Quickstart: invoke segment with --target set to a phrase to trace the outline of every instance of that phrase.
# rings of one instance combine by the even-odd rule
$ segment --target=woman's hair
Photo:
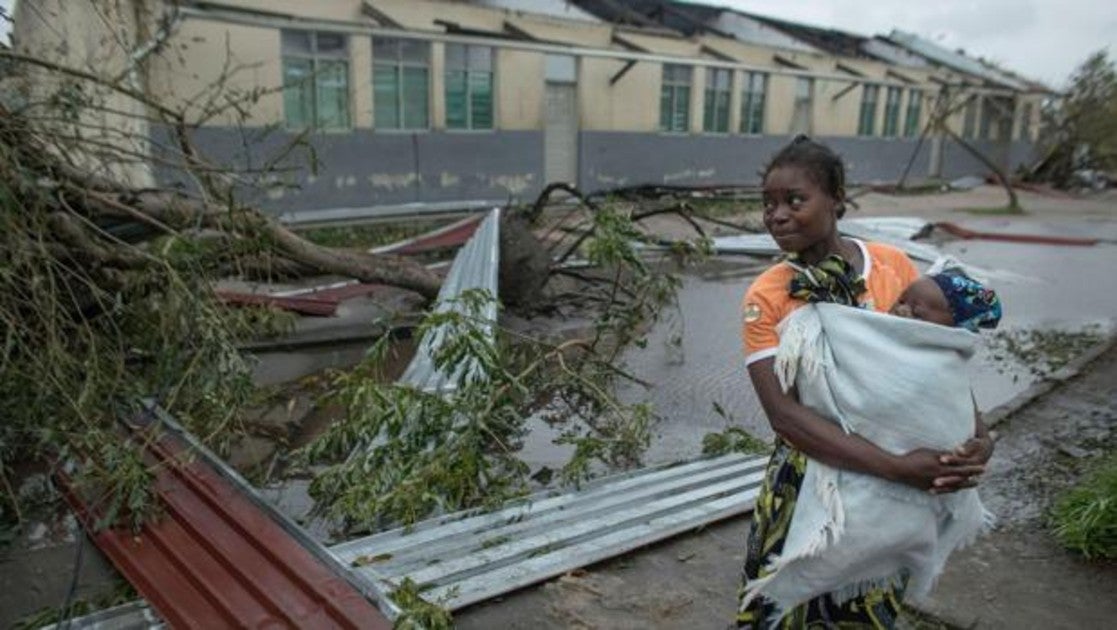
[[[841,158],[827,146],[811,139],[807,135],[799,134],[774,156],[763,173],[764,179],[775,168],[794,166],[803,169],[813,181],[832,197],[839,202],[838,217],[844,216],[846,208],[844,203],[845,171],[844,164]]]

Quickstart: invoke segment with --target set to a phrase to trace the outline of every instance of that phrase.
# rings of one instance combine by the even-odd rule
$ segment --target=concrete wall
[[[888,84],[899,81],[889,70],[915,82],[903,91],[899,122],[902,135],[910,86],[924,90],[921,124],[928,119],[938,87],[930,77],[956,82],[958,77],[940,68],[896,68],[872,60],[838,59],[812,51],[760,46],[706,35],[695,38],[657,36],[601,24],[572,24],[555,18],[431,0],[371,0],[370,5],[405,27],[430,33],[444,30],[433,21],[444,18],[476,31],[498,33],[509,23],[544,40],[615,50],[614,34],[650,52],[685,57],[692,70],[690,118],[687,133],[659,133],[659,108],[663,65],[640,60],[612,85],[610,81],[627,65],[625,60],[578,57],[579,185],[591,190],[635,183],[757,183],[757,173],[769,156],[789,139],[797,77],[789,74],[775,56],[831,78],[815,77],[811,131],[848,157],[851,181],[894,181],[909,161],[916,139],[881,139]],[[307,135],[322,162],[319,175],[310,175],[303,164],[288,178],[298,191],[277,186],[254,199],[274,211],[481,198],[530,197],[544,185],[545,53],[503,47],[494,39],[494,131],[445,132],[444,43],[431,42],[431,131],[404,133],[372,129],[371,38],[358,33],[349,37],[351,130]],[[247,163],[240,125],[257,135],[266,126],[282,126],[280,33],[278,29],[228,24],[210,19],[188,18],[150,78],[152,92],[174,105],[198,98],[228,68],[237,68],[225,85],[235,93],[260,93],[242,121],[231,113],[217,118],[198,134],[203,151],[242,166]],[[743,70],[733,73],[729,135],[703,133],[705,63],[722,55],[769,72],[765,106],[765,135],[749,136],[738,134]],[[334,0],[312,3],[289,0],[233,0],[237,6],[368,25],[359,0]],[[874,138],[856,137],[863,87],[853,83],[880,84]],[[965,153],[948,146],[944,151],[945,175],[985,172]],[[294,136],[280,130],[256,147],[256,161]],[[996,160],[1024,162],[1029,149],[992,147]],[[925,177],[929,169],[929,141],[916,158],[911,177]],[[1033,135],[1038,127],[1039,105],[1033,106]],[[958,111],[951,124],[961,131],[963,112]]]
[[[245,171],[260,167],[266,160],[289,153],[276,163],[277,171],[268,177],[245,175],[257,185],[240,189],[240,200],[273,212],[398,204],[402,203],[492,199],[532,201],[543,185],[543,133],[535,131],[376,133],[370,130],[355,130],[344,133],[309,134],[299,144],[297,135],[287,131],[213,126],[198,129],[192,138],[201,152],[214,162],[232,170]],[[157,171],[160,184],[192,187],[179,172],[165,166]],[[168,129],[158,129],[155,134],[156,144],[167,143]],[[311,148],[316,168],[312,171]]]
[[[37,66],[13,64],[18,76],[6,78],[5,90],[12,89],[28,107],[27,114],[43,132],[61,138],[83,138],[66,146],[67,157],[81,167],[100,176],[138,186],[149,186],[152,182],[150,169],[142,163],[146,152],[145,140],[148,134],[146,105],[104,85],[115,82],[138,92],[143,93],[144,63],[133,63],[131,52],[154,34],[161,6],[157,0],[133,0],[127,3],[108,0],[36,0],[15,4],[12,33],[14,52],[91,74],[104,82],[78,80]],[[107,159],[102,146],[117,148],[119,159]],[[76,106],[79,115],[74,119],[68,106]]]
[[[643,184],[695,185],[754,185],[760,183],[762,171],[773,155],[790,141],[790,136],[735,136],[713,135],[689,136],[670,134],[610,132],[582,132],[580,139],[580,184],[586,192]],[[896,181],[915,151],[916,139],[820,137],[822,141],[839,153],[846,162],[848,181],[852,183]],[[911,174],[912,179],[926,178],[929,166],[930,143],[925,143],[916,155]]]

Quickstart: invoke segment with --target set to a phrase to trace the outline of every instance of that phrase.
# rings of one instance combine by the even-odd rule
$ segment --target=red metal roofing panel
[[[371,253],[384,254],[409,255],[461,245],[468,241],[486,215],[471,216],[449,225],[405,240],[373,249]]]
[[[315,294],[306,296],[286,297],[221,290],[215,292],[219,299],[228,304],[240,306],[250,305],[271,306],[305,315],[318,316],[331,316],[336,313],[338,306],[337,300]]]
[[[159,464],[154,487],[166,513],[157,523],[147,525],[137,534],[119,529],[94,530],[92,526],[101,514],[73,489],[64,476],[59,476],[66,495],[94,542],[172,627],[206,628],[239,627],[358,628],[387,629],[392,625],[357,588],[310,552],[254,502],[172,434],[164,433],[150,442],[145,456],[149,464]]]

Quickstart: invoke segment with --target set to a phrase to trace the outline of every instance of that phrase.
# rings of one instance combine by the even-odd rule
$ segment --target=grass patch
[[[955,211],[976,215],[989,216],[1003,216],[1024,215],[1028,213],[1020,206],[1006,206],[981,207],[961,208]]]
[[[1067,490],[1056,502],[1051,515],[1053,530],[1056,538],[1063,546],[1089,559],[1117,559],[1117,453],[1111,453],[1100,461],[1098,466],[1075,486]]]
[[[413,221],[313,228],[301,232],[301,236],[319,245],[336,248],[367,249],[391,243],[418,235],[436,228],[447,223],[445,219]]]

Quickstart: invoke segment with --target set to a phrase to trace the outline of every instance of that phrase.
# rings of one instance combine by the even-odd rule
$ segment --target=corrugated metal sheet
[[[138,421],[140,429],[161,428],[160,434],[145,442],[145,461],[155,469],[154,489],[164,511],[164,518],[134,534],[129,530],[94,529],[101,508],[81,495],[63,474],[58,477],[65,495],[94,542],[170,626],[187,628],[262,627],[339,628],[391,628],[391,624],[366,597],[377,597],[375,586],[356,587],[360,579],[343,569],[332,556],[259,498],[237,474],[218,462],[206,449],[192,448],[187,435],[161,429],[175,425],[164,415],[159,423],[152,417]],[[136,611],[124,609],[121,618],[133,617]]]
[[[424,202],[351,208],[335,208],[286,212],[279,215],[279,221],[287,225],[305,227],[324,225],[341,225],[397,218],[407,218],[421,216],[433,216],[443,214],[455,214],[465,212],[483,212],[504,202],[497,200],[471,200],[451,202]]]
[[[910,240],[923,231],[928,224],[923,219],[900,217],[872,218],[844,219],[839,224],[839,230],[842,234],[867,241],[883,242],[899,248],[915,260],[930,263],[941,257],[941,251],[935,246]],[[774,240],[767,234],[743,234],[713,238],[713,247],[716,252],[726,254],[743,254],[763,256],[777,256],[781,252]]]
[[[78,618],[67,620],[60,624],[52,623],[43,627],[39,630],[57,630],[61,627],[71,630],[156,630],[167,627],[165,623],[159,618],[145,601],[140,600],[98,611]]]
[[[1024,91],[1028,90],[1028,86],[1016,79],[987,66],[958,52],[952,51],[920,37],[914,34],[894,29],[889,36],[890,40],[932,61],[945,65],[954,69],[995,83],[1011,89]]]
[[[453,610],[553,577],[585,565],[621,554],[686,531],[751,510],[763,479],[766,457],[734,454],[717,458],[645,470],[602,480],[573,493],[537,496],[527,502],[491,513],[463,512],[418,524],[412,530],[399,529],[336,545],[330,550],[354,571],[371,580],[391,586],[408,576],[425,589],[423,597]]]
[[[475,289],[485,289],[495,298],[498,292],[500,208],[493,208],[471,238],[457,254],[438,295],[434,309],[440,313],[459,306],[454,300],[466,290]],[[467,381],[484,377],[481,368],[476,362],[461,364],[455,373],[447,374],[436,368],[433,356],[449,332],[448,328],[438,328],[427,333],[421,340],[415,356],[398,381],[426,391],[448,391],[455,387],[464,375]],[[480,317],[489,322],[489,333],[493,333],[497,315],[497,306],[495,301],[487,305]]]

